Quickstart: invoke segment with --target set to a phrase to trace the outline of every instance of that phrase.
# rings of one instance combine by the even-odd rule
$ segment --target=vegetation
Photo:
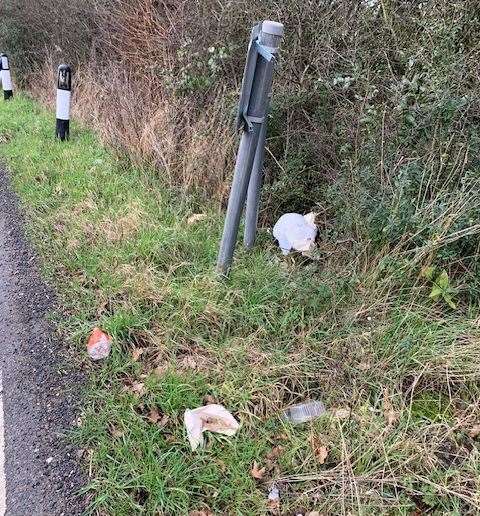
[[[58,315],[60,327],[82,354],[88,333],[97,323],[114,337],[113,356],[98,367],[84,360],[83,365],[92,371],[80,426],[75,432],[91,475],[88,491],[92,514],[186,514],[190,511],[219,514],[297,513],[301,511],[408,514],[416,511],[464,514],[480,509],[478,432],[480,360],[478,311],[467,286],[455,279],[421,269],[422,248],[415,254],[391,252],[370,260],[368,269],[362,256],[340,264],[343,244],[323,243],[321,260],[284,260],[265,231],[255,252],[239,252],[230,281],[218,281],[212,270],[223,219],[210,204],[170,192],[152,171],[133,166],[102,147],[91,132],[74,124],[72,141],[63,144],[53,139],[53,115],[22,95],[0,107],[1,153],[12,171],[12,180],[30,219],[29,231],[42,256],[46,274],[57,284],[65,311]],[[243,426],[233,439],[209,435],[206,449],[191,453],[183,428],[183,411],[214,399],[232,410]],[[310,423],[293,427],[279,417],[282,408],[307,399],[320,399],[327,405],[328,414]],[[280,508],[267,504],[267,495],[273,482],[280,488]],[[433,288],[447,289],[457,308],[440,296],[432,296]],[[188,219],[193,213],[207,213],[207,218],[189,224]],[[255,462],[265,470],[257,480],[251,474]],[[450,231],[442,250],[454,242]]]
[[[53,101],[56,65],[67,59],[75,67],[75,115],[94,127],[105,141],[154,166],[173,186],[196,191],[223,204],[227,193],[236,143],[232,128],[250,26],[257,20],[273,17],[286,25],[280,64],[276,75],[267,154],[267,182],[261,218],[271,223],[280,212],[309,209],[314,205],[331,206],[324,194],[332,184],[341,186],[353,207],[368,209],[384,199],[389,206],[398,177],[413,182],[412,174],[421,177],[425,170],[454,167],[463,167],[461,151],[474,160],[475,149],[469,132],[479,113],[477,56],[480,38],[480,15],[475,2],[453,1],[370,0],[354,2],[347,0],[306,1],[244,0],[237,1],[197,0],[170,2],[147,0],[45,0],[41,2],[5,0],[0,7],[0,46],[12,54],[12,68],[35,95],[50,106]],[[370,207],[351,177],[360,177],[375,195]]]
[[[53,140],[53,114],[23,94],[0,107],[0,154],[10,166],[14,185],[30,217],[30,232],[44,258],[46,273],[58,285],[65,310],[59,324],[81,350],[90,329],[97,324],[114,336],[114,355],[100,367],[85,363],[92,373],[82,422],[76,434],[92,477],[88,490],[92,514],[245,514],[319,512],[329,514],[466,514],[480,511],[479,399],[480,383],[479,262],[480,240],[480,105],[478,67],[480,15],[476,2],[383,0],[194,1],[108,0],[37,2],[6,0],[0,8],[0,45],[11,53],[16,79],[32,97],[51,107],[56,64],[67,59],[75,65],[74,138],[64,145]],[[230,281],[219,282],[213,271],[237,141],[232,126],[250,24],[264,18],[280,19],[287,26],[272,99],[259,243],[252,253],[239,249]],[[243,424],[238,436],[227,439],[209,435],[207,448],[192,454],[183,431],[183,410],[214,400],[226,405]],[[267,229],[281,213],[315,211],[321,235],[314,258],[282,258]],[[293,427],[279,417],[283,408],[308,399],[322,399],[329,412],[312,423]],[[266,500],[273,483],[280,489],[280,508]],[[43,30],[44,8],[51,13],[48,30]]]

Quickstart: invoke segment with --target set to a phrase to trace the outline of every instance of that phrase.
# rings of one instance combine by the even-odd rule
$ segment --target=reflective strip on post
[[[70,120],[70,113],[71,91],[57,89],[56,115],[56,119],[66,120]]]

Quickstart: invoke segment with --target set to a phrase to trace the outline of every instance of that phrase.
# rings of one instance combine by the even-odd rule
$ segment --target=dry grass
[[[61,280],[74,315],[69,323],[80,340],[93,324],[105,325],[119,344],[118,354],[102,373],[88,407],[82,438],[92,452],[92,510],[122,513],[181,514],[194,510],[264,514],[268,489],[275,482],[281,489],[281,513],[371,514],[477,513],[479,509],[478,403],[480,372],[478,309],[479,203],[478,160],[478,29],[469,3],[431,2],[425,10],[417,2],[383,1],[371,11],[361,2],[198,2],[114,1],[112,13],[99,13],[100,43],[89,63],[77,66],[74,117],[97,129],[102,139],[134,162],[152,164],[156,173],[139,174],[135,167],[119,168],[81,130],[72,141],[77,189],[90,177],[82,197],[60,174],[52,179],[70,200],[58,207],[56,197],[39,190],[32,177],[50,178],[64,148],[51,146],[48,154],[37,152],[46,144],[30,123],[32,152],[44,160],[34,166],[20,161],[11,135],[3,142],[19,172],[24,198],[41,206],[49,199],[50,219],[40,209],[42,224],[61,224],[50,238],[62,268]],[[222,221],[216,212],[226,196],[235,148],[231,120],[243,64],[245,39],[252,20],[270,17],[285,21],[287,28],[283,57],[276,79],[269,138],[263,221],[268,224],[280,212],[313,209],[321,213],[321,239],[315,259],[281,260],[265,231],[254,254],[239,253],[231,283],[221,284],[211,275]],[[182,431],[181,411],[209,400],[225,403],[242,421],[242,433],[232,442],[212,441],[202,455],[189,454]],[[327,403],[329,415],[302,427],[287,426],[278,415],[289,404],[319,398]],[[430,264],[448,273],[448,291],[458,308],[428,299],[433,287],[423,273]],[[35,96],[53,105],[55,56],[37,73],[29,80]],[[150,407],[161,407],[170,422],[161,431],[145,422]],[[165,200],[167,184],[182,192],[199,191],[210,201],[205,205],[184,195]],[[267,468],[264,480],[256,483],[248,473],[254,461]],[[202,210],[210,216],[189,226],[187,216]],[[141,398],[126,395],[138,382],[145,385]],[[327,460],[318,461],[320,447],[328,448]],[[4,124],[13,132],[12,117],[4,116]],[[122,428],[123,438],[113,436],[111,428]],[[175,488],[160,482],[173,477]],[[105,160],[95,165],[97,152]],[[113,185],[103,193],[106,180]]]
[[[227,194],[226,176],[233,163],[235,147],[235,134],[230,121],[225,118],[226,105],[223,97],[214,98],[210,107],[200,111],[194,111],[191,100],[179,97],[153,94],[155,86],[154,81],[149,84],[145,77],[140,83],[116,66],[106,69],[85,66],[75,71],[75,86],[72,113],[74,118],[97,128],[102,141],[122,153],[126,151],[134,162],[152,165],[168,185],[191,192],[198,191],[206,197],[213,194],[218,203],[224,201]],[[52,107],[55,101],[55,89],[51,87],[55,82],[53,59],[50,58],[42,70],[30,78],[32,92],[45,106]]]
[[[271,18],[284,21],[286,32],[280,65],[276,74],[266,164],[266,186],[261,220],[269,224],[280,213],[323,207],[327,218],[335,217],[325,193],[333,185],[340,186],[352,205],[369,195],[357,183],[359,173],[368,172],[370,183],[381,185],[380,192],[391,198],[401,171],[416,160],[425,166],[425,178],[437,181],[447,169],[457,178],[467,170],[474,154],[462,135],[467,137],[469,124],[478,116],[478,105],[471,87],[479,81],[474,53],[478,50],[477,24],[467,22],[475,18],[471,4],[455,5],[436,0],[426,9],[416,2],[388,1],[369,8],[366,2],[315,2],[292,0],[280,4],[274,1],[234,2],[183,0],[172,3],[154,0],[97,0],[92,10],[95,26],[93,44],[88,48],[89,59],[76,62],[74,116],[96,129],[104,140],[136,161],[151,163],[170,184],[188,191],[195,190],[219,203],[225,202],[236,146],[232,120],[244,62],[246,41],[250,25],[258,19]],[[36,52],[38,66],[27,80],[36,97],[53,104],[54,70],[60,59],[70,59],[67,49],[44,48]],[[352,221],[353,237],[365,239],[363,220]],[[443,134],[446,120],[459,134]],[[455,102],[460,106],[461,115],[450,119]],[[432,142],[423,141],[422,130],[426,130]],[[421,196],[417,201],[428,204],[428,198]]]

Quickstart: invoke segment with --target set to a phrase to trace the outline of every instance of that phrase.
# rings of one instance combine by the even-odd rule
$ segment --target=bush
[[[2,6],[2,48],[13,49],[17,76],[29,82],[32,91],[46,102],[52,102],[52,70],[62,58],[76,63],[75,115],[96,126],[105,140],[136,159],[152,163],[169,184],[225,204],[236,150],[233,122],[250,26],[258,19],[280,19],[286,26],[280,62],[275,79],[266,158],[266,182],[263,194],[261,221],[270,225],[282,212],[316,210],[324,214],[324,237],[355,240],[376,250],[387,248],[394,252],[416,253],[416,263],[436,261],[443,267],[474,258],[478,249],[476,195],[480,163],[478,157],[480,107],[477,92],[477,64],[474,42],[480,38],[480,14],[473,2],[385,0],[381,2],[322,1],[290,0],[283,2],[257,0],[222,3],[196,0],[168,3],[155,0],[79,0],[33,3],[22,0],[9,0]],[[25,74],[32,66],[38,71],[32,75]]]
[[[96,14],[102,3],[101,0],[83,0],[79,1],[59,0],[46,0],[35,2],[28,0],[5,0],[0,7],[0,44],[3,52],[10,52],[18,80],[25,80],[32,71],[39,69],[48,55],[52,54],[58,62],[67,61],[75,64],[89,58],[94,46],[96,26]]]

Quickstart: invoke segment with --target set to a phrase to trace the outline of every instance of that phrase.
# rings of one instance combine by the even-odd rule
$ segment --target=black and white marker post
[[[241,217],[244,207],[250,182],[254,180],[250,187],[246,242],[248,248],[253,242],[258,211],[258,202],[261,183],[261,171],[263,160],[263,147],[265,143],[265,128],[270,96],[275,61],[284,30],[283,24],[272,21],[264,21],[255,26],[252,30],[245,68],[239,105],[238,118],[238,127],[242,129],[242,134],[236,161],[234,176],[229,199],[222,238],[217,263],[217,273],[222,276],[228,276],[231,266]],[[255,167],[253,179],[251,172]]]
[[[57,95],[56,106],[56,137],[63,141],[69,138],[70,104],[71,104],[72,76],[71,68],[67,65],[63,64],[58,67]]]
[[[13,96],[13,90],[8,56],[5,53],[0,54],[1,64],[1,78],[2,86],[4,94],[4,100],[10,100]]]

